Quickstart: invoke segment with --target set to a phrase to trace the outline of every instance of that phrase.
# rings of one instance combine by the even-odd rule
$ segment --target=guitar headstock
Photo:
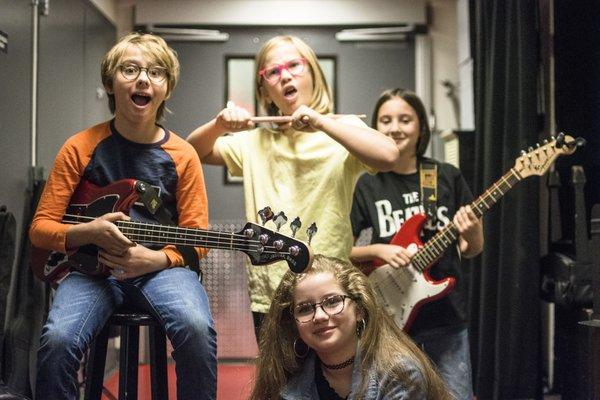
[[[296,273],[301,273],[311,266],[313,257],[311,249],[303,242],[253,223],[248,222],[238,234],[245,237],[248,242],[248,249],[241,250],[248,255],[251,261],[252,265],[263,265],[278,261],[286,261],[290,270]]]
[[[545,140],[542,145],[537,144],[536,148],[529,148],[527,152],[523,151],[520,157],[517,158],[514,168],[519,174],[521,178],[536,175],[540,176],[546,173],[552,164],[559,156],[572,154],[577,148],[586,142],[581,139],[576,139],[570,136],[560,133],[557,137],[553,137],[549,140]]]

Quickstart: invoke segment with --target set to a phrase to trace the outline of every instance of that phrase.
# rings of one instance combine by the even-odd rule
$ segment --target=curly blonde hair
[[[126,35],[119,40],[105,55],[101,63],[101,76],[102,82],[105,88],[112,90],[114,76],[117,72],[122,61],[123,57],[129,46],[136,46],[147,56],[151,58],[153,62],[167,70],[167,89],[166,98],[169,98],[178,81],[180,70],[180,65],[175,51],[167,45],[164,39],[158,36],[151,34],[134,32]],[[169,111],[166,106],[164,101],[159,107],[157,112],[156,121],[163,119],[165,111]],[[115,101],[114,94],[108,93],[108,103],[110,111],[114,114],[115,110]]]
[[[427,387],[428,399],[451,399],[443,383],[427,357],[412,341],[406,334],[401,331],[379,305],[367,278],[360,270],[348,263],[338,259],[316,254],[311,269],[301,274],[296,274],[289,271],[285,274],[275,293],[270,309],[264,320],[260,333],[259,348],[260,352],[257,361],[257,374],[250,400],[279,399],[281,391],[290,377],[302,369],[304,358],[298,358],[294,351],[294,342],[298,336],[296,324],[291,311],[294,304],[294,294],[297,284],[308,276],[320,273],[331,273],[341,287],[353,300],[364,319],[364,328],[359,340],[361,359],[361,372],[374,368],[379,373],[394,373],[399,382],[407,381],[406,373],[397,364],[398,354],[410,359],[420,370],[425,379]],[[366,373],[360,383],[356,398],[360,398],[366,389],[367,381]]]

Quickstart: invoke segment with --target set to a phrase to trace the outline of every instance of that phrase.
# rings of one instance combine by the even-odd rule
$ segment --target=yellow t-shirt
[[[269,205],[275,214],[282,210],[288,218],[287,224],[281,227],[280,233],[291,236],[289,225],[297,215],[303,224],[296,234],[297,239],[308,242],[307,229],[314,221],[318,229],[311,242],[313,254],[322,254],[348,260],[353,241],[349,216],[351,208],[354,188],[358,177],[368,168],[324,132],[278,131],[260,127],[252,130],[221,137],[217,141],[219,151],[232,175],[243,177],[247,220],[261,224],[256,212]],[[263,266],[248,266],[249,287],[252,311],[267,313],[274,292],[288,267],[284,261]],[[358,119],[344,122],[354,125],[364,123]],[[275,231],[274,222],[269,221],[264,226]]]

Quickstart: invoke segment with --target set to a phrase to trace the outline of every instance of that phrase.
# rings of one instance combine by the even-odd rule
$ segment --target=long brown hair
[[[378,113],[383,104],[395,97],[402,99],[408,103],[415,111],[419,122],[420,132],[416,150],[417,156],[422,156],[425,152],[429,143],[431,135],[426,109],[418,95],[412,91],[400,88],[385,90],[376,102],[372,116],[371,127],[378,130],[377,126],[378,120]]]
[[[259,353],[255,383],[250,399],[254,400],[279,399],[281,391],[290,377],[302,369],[304,359],[297,357],[294,351],[294,342],[298,336],[296,324],[291,312],[296,285],[307,276],[325,272],[331,273],[345,292],[351,297],[362,314],[365,323],[359,342],[361,357],[361,371],[369,371],[374,367],[378,374],[391,373],[396,374],[399,382],[407,382],[406,372],[399,367],[397,361],[399,354],[409,359],[419,368],[424,378],[429,399],[449,399],[451,398],[429,360],[407,335],[400,331],[378,303],[366,276],[355,267],[345,261],[321,255],[316,255],[311,268],[306,273],[298,274],[287,271],[276,291],[260,332]],[[357,394],[358,399],[365,392],[367,383],[367,374],[363,374]]]

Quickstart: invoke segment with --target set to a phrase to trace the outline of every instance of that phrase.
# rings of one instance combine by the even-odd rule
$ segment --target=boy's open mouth
[[[151,97],[147,95],[137,94],[135,94],[131,96],[132,101],[137,105],[140,106],[144,106],[148,104],[151,100]]]

